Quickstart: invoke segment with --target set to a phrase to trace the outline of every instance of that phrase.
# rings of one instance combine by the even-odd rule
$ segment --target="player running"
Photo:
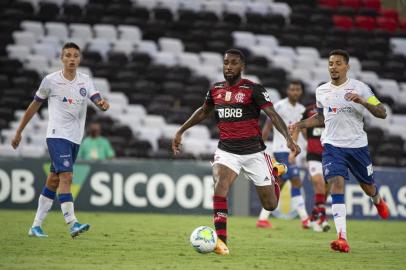
[[[325,205],[327,193],[326,185],[323,177],[322,158],[323,147],[320,141],[321,134],[325,127],[313,127],[302,130],[307,140],[307,153],[306,158],[308,165],[308,170],[313,187],[314,195],[314,206],[310,218],[311,226],[315,232],[327,232],[330,228],[327,219]],[[316,104],[312,102],[311,104],[306,106],[306,110],[303,115],[303,120],[310,117],[317,113]]]
[[[325,124],[325,129],[322,134],[321,139],[324,148],[322,156],[323,171],[324,177],[331,187],[332,205],[332,212],[338,236],[338,239],[331,242],[331,249],[342,252],[349,252],[350,248],[347,241],[346,218],[346,210],[344,198],[344,192],[345,180],[349,179],[348,169],[355,176],[364,192],[369,196],[376,207],[381,218],[386,219],[390,216],[389,210],[385,202],[381,197],[375,184],[372,163],[368,147],[367,136],[363,128],[363,113],[366,109],[374,116],[380,118],[386,118],[386,110],[367,85],[355,79],[346,78],[349,67],[349,54],[343,50],[332,50],[329,55],[328,65],[331,81],[320,86],[316,90],[317,113],[311,117],[289,126],[290,131],[294,133],[296,129],[315,127]]]
[[[254,183],[261,202],[264,208],[270,211],[277,207],[279,196],[279,188],[272,174],[272,166],[270,157],[264,152],[265,147],[258,124],[261,108],[271,118],[273,123],[285,138],[289,149],[296,154],[300,154],[300,148],[290,136],[285,123],[274,109],[267,91],[260,85],[240,77],[245,65],[245,58],[241,50],[231,49],[225,52],[223,63],[223,72],[225,80],[214,84],[207,94],[204,104],[194,112],[190,118],[180,127],[172,141],[172,149],[175,155],[180,152],[182,135],[186,130],[207,118],[214,109],[220,136],[220,140],[214,156],[213,168],[214,188],[213,204],[214,214],[214,225],[219,239],[215,250],[217,254],[225,255],[229,254],[227,244],[227,222],[228,210],[227,199],[228,191],[240,172],[244,172],[247,177]]]
[[[64,45],[62,49],[61,59],[63,64],[63,69],[48,75],[43,79],[35,96],[22,118],[11,144],[16,150],[22,138],[22,132],[33,116],[39,109],[45,100],[48,99],[49,117],[46,140],[51,160],[50,172],[38,201],[38,207],[33,224],[29,231],[29,236],[40,237],[47,237],[41,226],[51,208],[58,188],[58,198],[61,205],[62,213],[67,224],[70,224],[70,234],[73,238],[90,229],[90,224],[80,224],[75,215],[71,187],[73,176],[73,167],[83,135],[87,109],[87,100],[90,99],[100,110],[105,111],[109,108],[109,104],[100,95],[95,89],[91,77],[77,71],[81,59],[79,47],[74,43],[69,42]]]
[[[279,132],[277,128],[273,128],[273,142],[272,146],[274,156],[277,161],[287,165],[288,169],[287,172],[280,177],[281,181],[281,188],[283,188],[285,182],[290,180],[292,186],[291,191],[291,203],[292,209],[296,210],[302,222],[302,227],[306,229],[310,227],[310,220],[306,210],[304,200],[301,191],[301,180],[299,176],[299,169],[296,165],[295,154],[287,147],[284,136]],[[301,81],[291,81],[288,86],[287,91],[287,97],[281,100],[275,104],[275,110],[282,118],[286,124],[292,124],[302,119],[305,108],[299,101],[303,93],[303,87]],[[266,209],[262,209],[259,216],[256,226],[259,228],[271,228],[272,224],[268,220],[269,216],[271,212]],[[265,141],[268,137],[273,125],[269,118],[263,129],[263,138]],[[299,132],[297,132],[291,136],[296,143],[298,139]]]

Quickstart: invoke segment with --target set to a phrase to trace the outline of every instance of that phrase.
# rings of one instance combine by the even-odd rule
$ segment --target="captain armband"
[[[367,99],[367,103],[368,103],[375,106],[381,103],[376,97],[377,96],[372,96]]]

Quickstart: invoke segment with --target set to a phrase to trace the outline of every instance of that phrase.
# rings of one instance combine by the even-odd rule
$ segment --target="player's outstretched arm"
[[[289,125],[289,129],[290,133],[293,133],[298,131],[299,130],[307,128],[316,127],[320,127],[324,126],[324,117],[323,112],[319,112],[306,119],[300,121],[296,123]]]
[[[195,111],[190,117],[178,130],[175,135],[175,136],[172,141],[172,150],[175,155],[179,153],[181,149],[181,141],[183,133],[188,129],[193,126],[201,122],[208,117],[209,114],[213,111],[214,107],[215,106],[205,103]]]
[[[14,137],[11,142],[12,147],[15,149],[17,148],[21,140],[23,131],[26,126],[32,118],[38,111],[42,104],[43,103],[38,101],[34,100],[33,100],[28,107],[23,116],[17,129]]]
[[[273,106],[268,106],[263,109],[264,111],[268,116],[271,120],[273,124],[276,128],[286,139],[288,148],[294,153],[294,156],[296,156],[301,152],[300,148],[292,138],[285,123],[278,113],[274,110]]]

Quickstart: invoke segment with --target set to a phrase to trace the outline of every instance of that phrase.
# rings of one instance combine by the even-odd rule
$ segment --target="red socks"
[[[213,196],[213,204],[214,220],[214,224],[216,232],[219,238],[225,243],[227,242],[227,219],[228,213],[227,198],[222,196]]]

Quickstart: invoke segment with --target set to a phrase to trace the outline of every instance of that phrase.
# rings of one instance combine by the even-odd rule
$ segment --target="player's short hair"
[[[349,53],[345,50],[339,49],[334,50],[330,51],[329,56],[329,57],[333,55],[339,55],[343,57],[347,65],[349,62],[349,57],[350,59]]]
[[[72,48],[76,49],[80,52],[81,51],[79,46],[76,43],[72,42],[68,42],[64,44],[62,48],[62,51],[66,49]]]
[[[225,54],[227,54],[238,55],[241,61],[245,64],[245,56],[242,51],[232,48],[234,49],[230,49],[225,52]]]
[[[304,84],[301,80],[295,79],[288,81],[288,86],[292,84],[296,85],[300,85],[303,91],[306,90],[303,88],[305,88]]]

